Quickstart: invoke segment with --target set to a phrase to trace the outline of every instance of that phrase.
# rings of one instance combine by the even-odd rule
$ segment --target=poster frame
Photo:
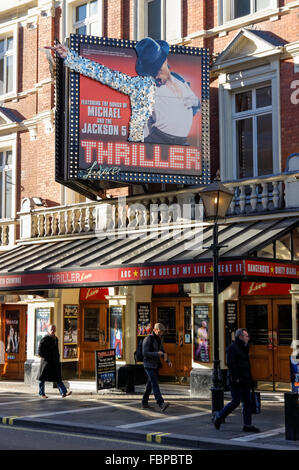
[[[200,144],[198,148],[200,149],[202,164],[201,174],[192,173],[185,175],[177,171],[168,173],[166,168],[150,172],[142,167],[136,167],[136,171],[120,171],[115,174],[100,172],[99,177],[97,171],[88,171],[87,176],[82,177],[82,171],[79,166],[79,148],[80,140],[79,136],[80,78],[80,74],[76,72],[67,70],[61,59],[57,58],[56,62],[57,66],[56,83],[57,96],[56,119],[56,180],[61,183],[84,194],[93,194],[92,198],[97,194],[100,188],[120,187],[124,185],[133,184],[156,183],[182,184],[189,185],[210,183],[210,128],[209,124],[210,108],[209,102],[210,94],[210,80],[209,76],[210,62],[208,49],[204,48],[170,45],[169,53],[186,55],[196,57],[201,61],[201,93],[200,97],[201,103]],[[84,35],[71,34],[68,42],[69,48],[80,54],[80,47],[84,45],[107,46],[113,48],[134,49],[138,41],[126,40]],[[129,142],[131,146],[135,142]]]

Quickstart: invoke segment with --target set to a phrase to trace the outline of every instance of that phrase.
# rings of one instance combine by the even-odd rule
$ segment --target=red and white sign
[[[114,267],[80,271],[65,271],[0,275],[0,290],[20,288],[45,287],[54,288],[52,287],[73,286],[81,287],[108,285],[126,285],[127,283],[140,284],[151,281],[155,284],[161,280],[171,281],[170,283],[186,280],[211,280],[213,276],[213,267],[212,262],[199,262],[197,263],[166,264],[147,266],[136,266]],[[299,266],[292,264],[276,263],[244,260],[234,260],[232,261],[220,261],[218,265],[218,270],[219,278],[232,278],[242,280],[244,276],[256,278],[263,277],[271,279],[284,279],[290,282],[299,282]]]
[[[290,294],[291,284],[287,283],[279,283],[257,282],[241,282],[241,296],[245,296],[268,295],[286,295]]]

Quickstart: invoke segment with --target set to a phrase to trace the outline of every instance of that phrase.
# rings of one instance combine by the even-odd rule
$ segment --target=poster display
[[[63,64],[63,73],[69,73],[70,107],[68,111],[70,118],[70,132],[62,133],[61,112],[67,101],[59,87],[57,131],[63,140],[68,135],[67,167],[62,164],[61,139],[56,152],[57,168],[64,172],[63,178],[73,183],[78,180],[84,187],[84,181],[109,181],[114,184],[154,182],[194,184],[210,182],[209,145],[209,51],[204,48],[170,46],[166,41],[157,41],[146,37],[137,42],[71,34],[69,42],[70,53]]]
[[[104,350],[95,350],[96,384],[96,391],[104,389],[112,388],[116,387],[116,357],[115,353],[116,353],[115,349],[108,349]]]
[[[194,360],[200,362],[206,363],[210,362],[210,326],[209,305],[194,305]]]
[[[146,336],[151,333],[152,329],[151,320],[151,304],[149,303],[137,303],[137,336]]]
[[[53,309],[52,307],[39,307],[35,309],[35,333],[34,354],[38,356],[38,349],[40,341],[44,336],[48,334],[48,329],[52,321],[52,317]]]
[[[238,327],[238,302],[236,301],[226,301],[225,304],[225,333],[226,347],[230,345],[235,338],[235,333]]]
[[[64,350],[63,356],[65,359],[76,358],[78,357],[78,305],[72,305],[66,304],[68,305],[64,305],[64,334],[63,338],[64,346],[63,350]]]
[[[109,308],[110,335],[110,347],[115,350],[116,359],[123,359],[123,308],[120,306],[113,306]]]
[[[19,310],[7,310],[5,317],[5,323],[6,353],[19,353],[19,340],[20,336],[19,325],[20,320],[19,315]]]

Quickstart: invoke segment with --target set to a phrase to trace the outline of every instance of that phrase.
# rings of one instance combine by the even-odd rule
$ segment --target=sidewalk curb
[[[108,426],[85,425],[80,423],[75,423],[69,424],[62,421],[56,421],[54,422],[36,418],[35,420],[14,416],[9,417],[0,417],[0,421],[4,424],[11,426],[22,427],[47,430],[89,434],[110,438],[126,440],[135,440],[141,442],[173,446],[180,446],[192,450],[198,449],[203,450],[248,450],[273,451],[298,450],[298,447],[287,445],[276,445],[240,442],[233,442],[229,440],[203,437],[197,437],[181,434],[171,434],[163,432],[139,431],[138,430],[132,431],[118,429],[114,427]]]

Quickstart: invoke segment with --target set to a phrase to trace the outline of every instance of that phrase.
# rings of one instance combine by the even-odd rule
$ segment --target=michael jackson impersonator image
[[[188,145],[187,138],[192,126],[193,117],[200,109],[200,101],[184,78],[170,70],[168,63],[169,46],[166,41],[153,39],[148,37],[141,40],[135,46],[137,55],[136,70],[138,76],[130,76],[119,71],[115,71],[103,65],[80,56],[75,51],[71,50],[60,44],[53,47],[45,47],[54,51],[64,60],[64,64],[71,69],[87,77],[95,79],[101,83],[129,96],[131,107],[131,114],[128,140],[135,142],[155,143],[173,145]]]

